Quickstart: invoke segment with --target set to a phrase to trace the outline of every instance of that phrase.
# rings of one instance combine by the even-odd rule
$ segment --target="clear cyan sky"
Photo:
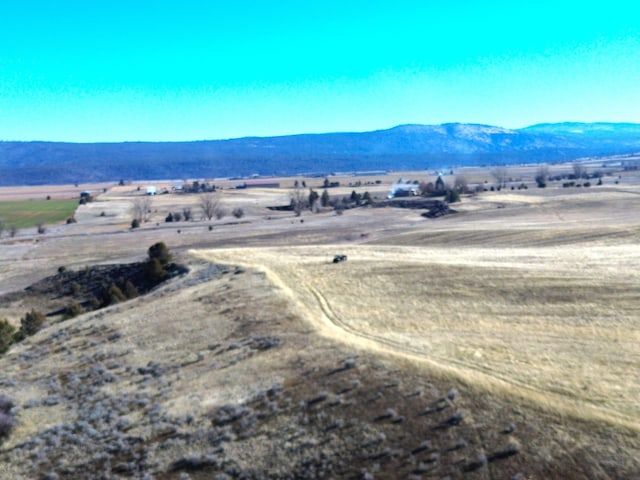
[[[640,122],[640,3],[629,1],[433,1],[429,0],[217,1],[122,1],[4,1],[0,13],[0,140],[107,141],[172,141],[381,129],[407,123],[436,124],[450,122],[484,123],[513,129],[544,122],[575,121]]]

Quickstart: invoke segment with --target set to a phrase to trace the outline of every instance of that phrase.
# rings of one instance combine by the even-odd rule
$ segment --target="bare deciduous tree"
[[[303,209],[307,207],[308,200],[306,190],[303,188],[295,188],[290,192],[291,204],[296,215],[296,216],[300,216]]]
[[[491,173],[500,188],[505,187],[507,182],[508,176],[508,171],[506,167],[503,166],[499,166],[493,169]]]
[[[227,211],[226,209],[219,207],[215,209],[215,213],[216,219],[220,220],[226,216],[228,212]]]
[[[216,211],[220,209],[220,196],[216,193],[205,193],[200,196],[199,205],[202,210],[204,216],[207,220],[211,220],[216,214]]]
[[[455,177],[454,184],[454,189],[461,193],[466,193],[468,190],[468,181],[466,177],[463,175],[459,174]]]
[[[133,200],[131,208],[131,212],[134,220],[136,220],[140,223],[148,221],[149,215],[151,208],[152,201],[151,196],[144,196],[142,197],[137,197]]]
[[[587,170],[585,166],[583,164],[579,163],[573,163],[573,165],[572,165],[575,178],[577,179],[586,178],[587,176]]]
[[[6,228],[6,222],[2,219],[0,219],[0,237],[1,237],[3,233]]]
[[[540,165],[536,173],[535,180],[538,186],[538,187],[542,188],[546,187],[549,175],[549,167],[546,165]]]

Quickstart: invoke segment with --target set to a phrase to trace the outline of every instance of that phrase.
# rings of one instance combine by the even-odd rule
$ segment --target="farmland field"
[[[14,225],[18,228],[27,228],[37,225],[38,223],[49,224],[60,222],[73,215],[78,203],[76,200],[29,200],[27,201],[0,201],[0,219],[4,220],[6,225]]]

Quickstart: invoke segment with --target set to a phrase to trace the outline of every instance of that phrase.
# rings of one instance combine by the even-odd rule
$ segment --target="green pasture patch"
[[[47,224],[57,223],[63,221],[72,216],[75,210],[78,205],[78,201],[68,200],[28,200],[26,201],[4,201],[0,202],[0,220],[4,221],[7,227],[14,225],[19,228],[26,228],[35,226],[40,223]]]

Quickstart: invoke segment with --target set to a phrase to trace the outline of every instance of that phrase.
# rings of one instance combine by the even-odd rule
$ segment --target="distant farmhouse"
[[[400,197],[415,196],[419,195],[419,185],[405,182],[401,179],[397,183],[393,185],[391,190],[387,197],[389,199]]]
[[[155,186],[148,186],[146,189],[146,195],[156,195],[157,193],[157,187]]]

